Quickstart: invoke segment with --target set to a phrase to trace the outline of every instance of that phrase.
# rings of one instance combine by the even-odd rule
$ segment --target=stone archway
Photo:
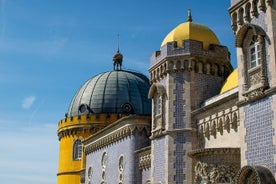
[[[260,184],[276,184],[275,178],[274,177],[270,170],[268,168],[261,166],[244,166],[238,173],[235,179],[234,184],[245,184],[249,183]]]

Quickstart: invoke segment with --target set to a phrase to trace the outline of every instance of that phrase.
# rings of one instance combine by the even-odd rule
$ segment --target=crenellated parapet
[[[78,116],[68,117],[62,120],[58,123],[58,130],[57,135],[58,133],[59,140],[63,137],[65,136],[74,135],[82,133],[94,133],[98,131],[108,125],[112,123],[120,118],[125,116],[126,115],[116,114],[91,114],[87,115],[82,115]]]
[[[230,58],[229,53],[227,47],[219,45],[211,44],[208,50],[203,49],[203,45],[202,42],[193,40],[183,40],[183,47],[177,47],[176,42],[172,42],[168,43],[162,47],[160,51],[156,51],[151,57],[151,62],[149,71],[150,73],[150,79],[151,83],[161,79],[168,73],[182,71],[186,71],[200,73],[217,76],[227,77],[232,70],[232,66],[230,64]]]
[[[251,23],[251,20],[258,17],[260,14],[266,12],[268,6],[269,7],[270,6],[271,7],[273,3],[273,0],[242,0],[237,3],[229,9],[229,13],[231,18],[231,24],[234,34],[236,34],[241,27],[246,24]]]

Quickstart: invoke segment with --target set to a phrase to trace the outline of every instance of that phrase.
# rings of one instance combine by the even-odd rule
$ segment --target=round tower
[[[81,86],[73,98],[64,119],[61,120],[58,124],[58,136],[60,143],[59,161],[58,170],[58,184],[77,184],[82,183],[81,179],[82,179],[81,175],[84,174],[85,164],[85,155],[83,151],[83,142],[84,140],[98,131],[123,117],[130,114],[147,115],[151,115],[151,101],[146,97],[150,86],[148,78],[142,74],[134,72],[122,70],[121,68],[123,55],[119,51],[113,56],[114,66],[114,70],[112,71],[100,73],[87,81]]]

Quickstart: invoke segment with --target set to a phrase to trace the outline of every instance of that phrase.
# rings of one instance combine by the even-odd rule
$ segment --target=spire
[[[118,33],[117,38],[117,53],[121,52],[119,50],[119,49],[120,35]]]
[[[117,47],[117,51],[113,56],[113,60],[114,70],[121,70],[122,63],[123,59],[123,55],[120,53],[119,46],[119,35],[118,33]]]
[[[191,22],[192,22],[192,20],[191,9],[188,9],[188,20],[186,21]]]

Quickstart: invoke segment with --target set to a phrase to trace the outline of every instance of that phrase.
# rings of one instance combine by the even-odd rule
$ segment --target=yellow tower
[[[58,135],[60,143],[59,163],[58,168],[58,172],[57,177],[58,175],[57,184],[81,184],[81,174],[83,170],[84,172],[85,166],[85,154],[83,154],[83,150],[82,141],[86,138],[102,128],[115,121],[119,118],[117,114],[108,114],[110,115],[103,114],[79,115],[71,117],[66,118],[60,121],[58,125]]]

